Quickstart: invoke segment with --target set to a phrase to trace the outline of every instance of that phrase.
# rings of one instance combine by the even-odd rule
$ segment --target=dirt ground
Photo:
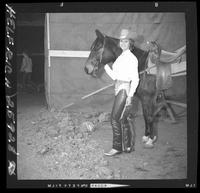
[[[166,117],[160,119],[158,127],[158,140],[153,149],[144,149],[141,139],[144,133],[144,123],[142,115],[138,115],[136,119],[136,142],[135,151],[130,153],[125,153],[112,157],[106,157],[103,153],[111,149],[112,143],[112,130],[108,118],[109,112],[99,112],[92,109],[88,108],[87,112],[82,112],[78,109],[73,111],[60,113],[55,111],[48,111],[45,105],[45,99],[44,94],[40,93],[31,94],[19,92],[17,100],[17,151],[19,155],[17,159],[17,173],[18,179],[112,179],[183,179],[187,177],[187,118],[186,109],[174,106],[173,107],[177,115],[177,123],[172,123],[166,121]]]

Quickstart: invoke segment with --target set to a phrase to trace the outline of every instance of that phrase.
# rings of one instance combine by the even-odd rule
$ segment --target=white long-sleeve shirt
[[[125,50],[127,51],[122,52],[122,54],[117,58],[113,64],[112,69],[107,65],[105,65],[105,70],[108,75],[114,80],[131,81],[130,90],[128,94],[128,96],[132,97],[139,83],[138,63],[138,61],[135,55],[130,52],[132,51],[128,50]]]

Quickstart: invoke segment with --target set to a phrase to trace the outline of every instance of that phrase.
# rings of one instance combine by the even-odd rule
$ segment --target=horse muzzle
[[[87,74],[93,76],[94,77],[98,76],[96,75],[97,73],[97,68],[95,68],[92,64],[88,64],[84,66],[86,67],[84,69],[86,73]]]

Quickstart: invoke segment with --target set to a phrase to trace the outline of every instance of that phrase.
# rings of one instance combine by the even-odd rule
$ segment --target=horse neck
[[[114,62],[122,52],[122,50],[118,45],[119,40],[115,38],[109,37],[107,36],[108,49],[109,49],[112,54],[112,61],[110,62]]]
[[[145,70],[147,67],[147,61],[149,53],[149,51],[145,51],[137,47],[134,47],[133,51],[132,49],[132,52],[136,57],[138,60],[138,68],[139,72]]]

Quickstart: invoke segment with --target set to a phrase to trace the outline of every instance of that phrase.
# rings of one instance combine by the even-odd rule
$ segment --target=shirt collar
[[[122,55],[125,55],[131,52],[130,51],[128,48],[126,51],[122,52]]]

